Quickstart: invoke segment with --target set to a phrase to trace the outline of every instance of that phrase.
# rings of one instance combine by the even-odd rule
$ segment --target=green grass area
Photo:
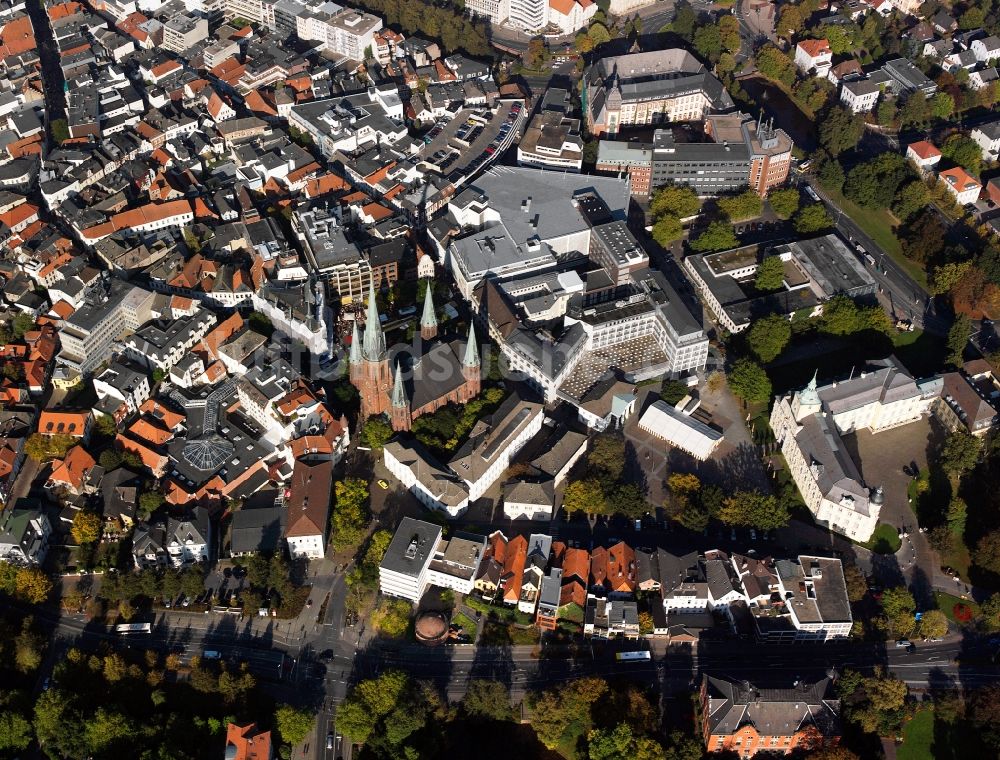
[[[468,595],[465,600],[465,604],[469,607],[493,619],[511,623],[526,625],[533,623],[533,617],[514,608],[500,605],[492,605],[475,595]]]
[[[474,641],[477,631],[477,626],[476,622],[463,613],[459,612],[453,615],[451,619],[451,623],[460,627],[465,635]]]
[[[903,729],[903,742],[897,749],[896,760],[934,760],[935,756],[931,749],[934,742],[934,730],[935,726],[934,713],[932,709],[924,709],[917,712],[911,720],[906,723]]]
[[[868,542],[864,542],[863,546],[876,553],[881,554],[893,554],[898,551],[901,545],[901,540],[895,527],[887,524],[879,524],[876,528]]]
[[[973,600],[966,600],[954,595],[938,591],[934,591],[934,598],[938,608],[947,617],[950,622],[960,625],[968,625],[970,621],[962,621],[957,619],[954,612],[955,606],[959,604],[966,605],[971,611],[973,618],[977,617],[980,613],[979,605]]]
[[[484,626],[483,631],[478,643],[482,645],[493,646],[533,645],[538,643],[540,636],[539,632],[535,627],[524,628],[496,621],[488,621]]]
[[[918,265],[903,256],[901,245],[893,230],[898,221],[885,209],[865,209],[849,200],[841,193],[824,188],[829,197],[887,254],[907,273],[923,286],[927,284],[926,272]]]

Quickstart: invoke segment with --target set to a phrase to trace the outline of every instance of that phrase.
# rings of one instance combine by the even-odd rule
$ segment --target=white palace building
[[[890,360],[871,371],[864,372],[850,379],[817,388],[815,375],[806,388],[776,400],[771,414],[770,423],[793,478],[807,506],[817,522],[853,540],[863,542],[869,539],[878,523],[883,497],[881,488],[866,485],[840,436],[863,428],[875,433],[916,421],[929,410],[938,393],[936,386],[918,383]]]

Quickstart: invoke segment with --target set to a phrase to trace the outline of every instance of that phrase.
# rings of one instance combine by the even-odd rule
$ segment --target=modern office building
[[[423,595],[429,583],[428,577],[431,564],[434,560],[442,533],[439,526],[404,516],[398,527],[379,567],[380,592],[385,595],[406,599],[417,603]]]

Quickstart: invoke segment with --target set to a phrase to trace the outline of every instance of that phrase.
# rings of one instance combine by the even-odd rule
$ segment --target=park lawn
[[[969,607],[975,619],[980,613],[979,605],[973,600],[966,600],[954,595],[938,591],[934,591],[934,597],[938,608],[948,619],[952,623],[960,625],[968,625],[968,622],[962,622],[957,620],[954,614],[954,608],[956,604],[963,604]]]
[[[888,524],[880,523],[876,528],[869,540],[861,545],[874,552],[880,554],[895,554],[899,549],[901,545],[901,541],[896,528]]]
[[[824,190],[835,203],[873,240],[892,258],[894,262],[917,282],[926,288],[927,282],[926,272],[919,266],[905,257],[898,239],[893,231],[894,226],[898,224],[898,220],[885,209],[865,209],[846,198],[841,192],[830,190],[824,187]]]
[[[477,626],[476,622],[462,612],[456,612],[451,619],[451,623],[458,626],[462,629],[464,634],[474,641],[477,633]]]
[[[922,709],[916,713],[912,719],[906,723],[903,729],[903,742],[897,749],[896,760],[934,760],[932,749],[934,742],[934,730],[935,726],[934,713],[932,709]]]

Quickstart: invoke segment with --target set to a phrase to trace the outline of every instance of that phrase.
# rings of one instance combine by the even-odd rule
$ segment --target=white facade
[[[825,78],[828,74],[832,64],[832,54],[827,39],[819,40],[808,39],[799,42],[796,47],[794,61],[797,68],[802,72],[807,74],[813,71],[815,76]]]
[[[844,82],[841,87],[840,96],[841,103],[854,113],[868,113],[875,107],[882,91],[875,85],[866,80]]]
[[[123,385],[120,378],[120,374],[114,367],[110,367],[100,375],[94,378],[94,388],[98,398],[102,400],[110,396],[124,402],[130,413],[136,413],[139,408],[150,396],[150,388],[147,376],[136,373],[130,373],[135,375],[133,382]]]
[[[542,29],[546,26],[548,15],[548,0],[509,0],[509,9],[508,26],[527,31],[537,31]]]
[[[382,594],[409,600],[415,603],[419,601],[429,584],[430,566],[435,557],[437,548],[441,542],[441,527],[411,518],[405,517],[400,523],[379,567],[379,587]]]
[[[320,534],[315,535],[293,536],[286,537],[287,544],[290,556],[294,559],[300,558],[313,559],[320,559],[324,557],[324,536]]]
[[[970,49],[975,55],[978,62],[985,62],[1000,58],[1000,38],[993,36],[982,39],[978,39],[972,42]]]
[[[589,0],[585,3],[574,0],[549,0],[548,11],[548,25],[557,27],[564,34],[571,34],[589,25],[598,8],[597,3]]]
[[[970,132],[970,137],[980,146],[984,160],[996,161],[1000,152],[1000,122],[993,122],[975,128]]]
[[[977,201],[982,190],[982,185],[974,178],[968,175],[960,166],[938,173],[939,180],[943,182],[946,188],[959,205],[973,204]]]

